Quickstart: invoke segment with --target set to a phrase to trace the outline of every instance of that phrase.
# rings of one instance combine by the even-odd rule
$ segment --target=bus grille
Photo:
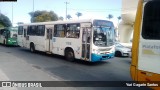
[[[111,48],[108,48],[104,49],[99,49],[99,51],[107,51],[111,50]]]

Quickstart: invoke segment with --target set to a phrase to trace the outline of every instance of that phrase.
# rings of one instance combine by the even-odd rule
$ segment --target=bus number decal
[[[66,42],[66,45],[71,45],[71,42]]]

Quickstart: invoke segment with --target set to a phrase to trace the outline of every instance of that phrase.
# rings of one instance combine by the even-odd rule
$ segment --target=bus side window
[[[61,24],[59,25],[55,25],[54,28],[54,37],[65,37],[66,25],[65,24]]]
[[[66,37],[69,38],[79,38],[80,30],[80,24],[76,23],[74,24],[67,24],[67,29],[66,34],[67,32]]]
[[[43,25],[38,25],[37,28],[37,36],[44,36],[45,32],[45,26]]]
[[[30,35],[37,35],[37,26],[33,26],[35,25],[31,26],[28,26],[27,34]]]
[[[23,26],[19,26],[18,29],[18,35],[22,35],[23,33]]]
[[[155,40],[153,39],[160,40],[160,32],[159,28],[160,24],[160,14],[159,9],[160,11],[160,5],[159,7],[160,2],[148,2],[144,8],[144,15],[143,19],[144,17],[143,21],[142,32],[142,37],[145,39],[149,39],[153,40],[151,39]]]
[[[13,34],[13,38],[17,38],[17,34]]]

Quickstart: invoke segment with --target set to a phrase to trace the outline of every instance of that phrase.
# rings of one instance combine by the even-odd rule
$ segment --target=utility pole
[[[12,3],[12,26],[13,24],[13,1]]]
[[[0,17],[1,15],[1,8],[0,10]],[[0,9],[1,7],[1,2],[0,4]]]
[[[33,1],[33,11],[32,22],[30,23],[33,23],[34,19],[34,0]]]
[[[34,0],[33,1],[33,13],[34,11]]]
[[[0,9],[0,16],[1,16],[1,9]],[[1,6],[1,5],[0,5]],[[1,8],[1,7],[0,7]]]
[[[67,4],[68,4],[70,3],[66,1],[65,3],[66,5],[66,21],[67,19]]]

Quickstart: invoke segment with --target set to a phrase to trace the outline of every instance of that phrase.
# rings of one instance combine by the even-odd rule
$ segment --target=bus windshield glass
[[[93,41],[94,45],[102,47],[110,46],[114,45],[114,39],[115,41],[114,32],[114,26],[112,22],[103,20],[95,20],[93,23],[93,31],[94,29],[93,36]]]
[[[2,35],[6,38],[10,38],[10,31],[8,29],[4,29],[4,31]]]

